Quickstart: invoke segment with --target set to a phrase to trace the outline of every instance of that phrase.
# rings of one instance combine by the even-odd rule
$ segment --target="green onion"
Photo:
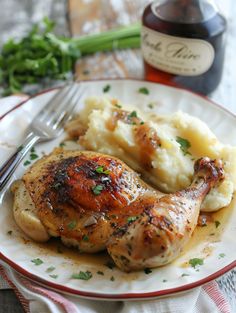
[[[31,84],[38,83],[46,77],[49,80],[66,79],[69,73],[73,71],[77,60],[82,57],[91,54],[101,51],[110,51],[119,49],[134,48],[140,47],[140,24],[135,24],[117,29],[113,29],[102,33],[74,38],[68,38],[56,36],[53,32],[55,24],[47,18],[44,18],[43,23],[34,26],[30,32],[23,38],[19,41],[12,39],[5,43],[0,54],[0,83],[4,89],[4,94],[10,94],[20,92],[26,84]]]
[[[95,170],[97,173],[102,174],[109,175],[110,171],[108,169],[106,170],[105,171],[104,166],[98,166]]]
[[[74,279],[88,280],[92,278],[92,273],[90,271],[86,271],[86,272],[81,271],[78,273],[72,274],[71,278]]]
[[[31,164],[32,163],[28,160],[27,160],[22,164],[25,166],[27,166]]]
[[[92,187],[92,192],[96,195],[100,195],[101,191],[102,193],[103,187],[102,185],[96,185]]]
[[[142,88],[139,88],[138,92],[143,94],[148,95],[149,94],[149,90],[145,87],[140,87]]]
[[[196,268],[196,266],[201,265],[202,265],[204,264],[204,260],[201,258],[194,258],[189,260],[189,264],[194,268]]]
[[[132,111],[128,116],[129,119],[134,117],[137,118],[137,112],[136,111]]]
[[[58,275],[54,274],[48,276],[52,277],[50,278],[57,279],[58,277]]]
[[[30,156],[30,160],[34,160],[38,158],[38,155],[34,153],[31,153]]]
[[[82,239],[84,241],[89,241],[89,237],[86,235],[84,235]]]
[[[57,268],[53,267],[55,266],[51,266],[47,268],[46,271],[48,273],[52,272],[53,271]]]
[[[138,219],[138,216],[130,216],[132,217],[128,217],[127,220],[128,224],[130,222],[132,222]]]
[[[190,142],[186,139],[182,138],[178,136],[177,135],[176,140],[179,143],[181,151],[182,151],[184,155],[185,155],[189,154],[190,156],[190,152],[188,150],[191,146]]]
[[[224,253],[220,253],[218,258],[221,259],[219,258],[224,258],[225,256],[225,254]]]
[[[72,220],[69,224],[68,222],[67,228],[70,230],[72,230],[76,227],[77,223],[74,219],[73,222]]]
[[[43,265],[43,261],[39,258],[37,258],[30,261],[35,264],[37,266],[41,265],[42,263]]]
[[[105,93],[109,92],[109,91],[111,87],[110,85],[106,85],[105,87],[104,85],[103,92]]]

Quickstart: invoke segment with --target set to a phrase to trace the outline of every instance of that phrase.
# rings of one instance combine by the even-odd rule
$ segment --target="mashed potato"
[[[176,191],[187,187],[192,182],[194,161],[200,157],[207,156],[213,159],[218,158],[224,162],[224,167],[226,174],[225,180],[208,194],[202,205],[202,211],[215,211],[229,204],[236,186],[236,147],[222,144],[211,131],[206,124],[197,118],[182,112],[177,112],[167,116],[163,116],[142,112],[136,108],[124,106],[114,99],[104,98],[92,97],[87,99],[84,107],[78,118],[68,125],[67,131],[72,137],[79,136],[78,141],[85,149],[113,155],[119,158],[125,162],[131,167],[142,174],[144,178],[160,190],[167,193]]]

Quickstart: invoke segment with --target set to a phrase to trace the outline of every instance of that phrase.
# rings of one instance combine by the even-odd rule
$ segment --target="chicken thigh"
[[[179,255],[183,247],[190,238],[197,223],[201,203],[211,187],[215,186],[223,177],[223,171],[221,162],[203,158],[195,162],[195,175],[192,185],[185,190],[168,195],[164,195],[151,187],[141,180],[138,174],[121,161],[115,157],[87,151],[64,151],[57,148],[54,152],[38,161],[28,170],[20,181],[15,182],[12,188],[15,195],[13,212],[16,222],[25,233],[36,241],[47,241],[51,236],[58,237],[68,246],[76,246],[80,251],[93,253],[106,249],[118,267],[125,271],[142,269],[148,267],[157,267],[170,262]]]

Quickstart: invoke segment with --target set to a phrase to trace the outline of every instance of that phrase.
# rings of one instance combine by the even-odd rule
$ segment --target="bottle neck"
[[[174,2],[178,2],[179,4],[180,5],[184,7],[184,6],[193,5],[199,5],[202,0],[177,0]]]
[[[154,14],[161,19],[172,22],[179,23],[187,24],[200,23],[204,22],[210,19],[216,15],[218,11],[213,1],[209,0],[158,0],[154,1],[151,7]]]
[[[197,21],[201,21],[204,19],[203,14],[203,1],[201,0],[176,0],[176,4],[179,5],[182,11],[182,16],[184,20],[190,21],[194,20]],[[177,4],[178,3],[180,4]]]

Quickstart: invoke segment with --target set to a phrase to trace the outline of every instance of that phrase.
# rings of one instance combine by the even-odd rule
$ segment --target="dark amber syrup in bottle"
[[[160,33],[176,37],[199,39],[207,42],[214,48],[214,58],[210,67],[203,73],[198,75],[188,76],[177,74],[175,74],[156,68],[144,59],[144,67],[146,79],[152,81],[186,88],[205,95],[211,93],[217,87],[220,82],[222,74],[225,46],[225,38],[226,20],[219,12],[211,12],[212,8],[208,4],[203,2],[201,9],[206,12],[208,11],[210,17],[205,20],[201,17],[201,12],[193,0],[191,6],[187,3],[190,1],[169,1],[156,7],[156,14],[154,14],[152,4],[148,5],[144,11],[142,21],[143,26]]]

